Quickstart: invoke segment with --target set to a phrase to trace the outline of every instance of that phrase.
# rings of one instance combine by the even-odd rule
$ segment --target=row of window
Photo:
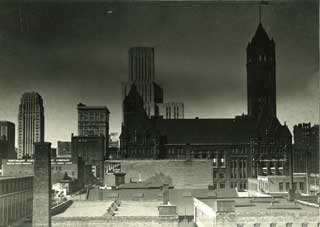
[[[238,178],[236,177],[241,178],[247,178],[247,171],[246,173],[247,170],[246,169],[242,169],[242,171],[240,171],[237,175],[237,172],[233,170],[232,171],[230,177],[233,178]]]
[[[243,189],[247,189],[247,183],[245,182],[231,182],[230,184],[230,188],[237,188],[242,190]],[[219,183],[213,183],[213,189],[219,189],[217,188],[224,189],[226,186],[225,182],[221,182]]]
[[[283,183],[285,182],[279,182],[279,191],[281,192],[285,190],[284,185],[284,183],[287,191],[290,187],[290,183],[289,182]],[[304,190],[305,188],[305,183],[303,182],[299,182],[299,188],[300,190]],[[293,187],[294,189],[298,189],[297,186],[297,182],[293,182]]]
[[[270,223],[270,225],[268,226],[272,227],[276,227],[277,225],[277,223]],[[286,227],[293,227],[293,223],[286,223]],[[308,227],[308,223],[301,223],[301,227]],[[256,223],[252,226],[255,227],[260,227],[261,225],[260,223]],[[246,225],[242,224],[237,224],[237,227],[243,227]],[[318,224],[315,226],[320,227],[320,223],[316,223]]]

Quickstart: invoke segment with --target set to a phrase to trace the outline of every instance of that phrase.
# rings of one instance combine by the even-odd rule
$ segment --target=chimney
[[[169,203],[169,184],[163,184],[162,188],[163,196],[163,205],[168,205]]]
[[[290,177],[289,175],[290,181],[290,189],[288,191],[288,200],[290,201],[294,201],[295,193],[295,188],[293,186],[293,180],[294,182],[293,177],[293,155],[291,146],[290,146],[288,151],[289,161],[289,173]],[[287,149],[288,149],[287,145],[286,148]]]

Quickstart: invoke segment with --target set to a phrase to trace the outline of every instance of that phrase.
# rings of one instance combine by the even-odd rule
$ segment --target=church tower
[[[247,95],[248,115],[258,119],[262,113],[270,117],[276,117],[276,88],[275,55],[275,43],[273,39],[269,39],[268,35],[260,22],[258,26],[257,30],[252,40],[248,43],[247,50]]]

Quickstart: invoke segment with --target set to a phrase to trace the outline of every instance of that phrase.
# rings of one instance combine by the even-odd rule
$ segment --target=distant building
[[[311,126],[311,123],[303,123],[294,126],[294,131],[293,129],[294,137],[294,172],[305,173],[319,173],[319,125],[315,125]]]
[[[120,158],[119,149],[120,146],[118,133],[116,132],[112,132],[111,134],[110,132],[109,139],[108,155],[108,159],[118,159]]]
[[[0,226],[10,226],[10,224],[20,220],[24,217],[32,215],[33,186],[33,176],[7,177],[0,176]]]
[[[0,161],[1,159],[2,158],[16,158],[15,145],[15,127],[14,123],[7,121],[0,121],[0,140],[1,145],[0,152]]]
[[[88,106],[84,104],[80,103],[79,103],[77,107],[78,113],[78,135],[81,136],[103,136],[105,139],[105,149],[108,148],[109,136],[109,116],[110,112],[106,106]],[[106,152],[108,151],[106,149],[104,155],[107,156]]]
[[[165,119],[183,119],[184,117],[184,105],[183,103],[179,103],[172,102],[168,103],[158,104],[159,108],[159,115],[163,117]]]
[[[85,165],[89,165],[92,166],[92,170],[94,174],[94,176],[98,178],[103,179],[104,164],[105,144],[105,138],[102,134],[102,136],[73,136],[72,134],[71,143],[72,158],[73,160],[79,157],[84,161]]]
[[[44,113],[43,102],[42,98],[39,94],[35,92],[25,93],[22,95],[21,102],[19,106],[18,121],[18,152],[17,156],[20,160],[25,157],[32,157],[34,150],[34,142],[44,142]]]
[[[71,142],[62,141],[58,141],[57,144],[57,156],[60,157],[71,157]]]
[[[183,159],[187,160],[198,159],[213,159],[213,188],[230,188],[247,189],[247,177],[256,177],[260,175],[289,175],[289,160],[292,150],[292,136],[287,126],[280,123],[276,116],[275,69],[275,48],[273,39],[269,38],[260,22],[253,38],[249,43],[247,49],[248,110],[248,115],[236,116],[235,118],[221,119],[165,119],[156,116],[150,119],[144,108],[144,100],[141,96],[136,85],[132,84],[130,91],[123,101],[123,118],[122,131],[120,137],[120,152],[123,159]]]
[[[155,82],[155,78],[154,47],[133,47],[129,49],[129,77],[127,82],[122,85],[123,100],[127,95],[129,91],[132,84],[135,84],[139,93],[143,99],[144,104],[144,108],[148,116],[148,117],[155,116],[159,116],[159,109],[156,103],[163,103],[163,91],[162,87]]]
[[[57,157],[57,148],[51,148],[51,159],[53,159]]]

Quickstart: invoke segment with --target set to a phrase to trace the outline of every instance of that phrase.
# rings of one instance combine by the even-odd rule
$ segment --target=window
[[[213,178],[217,178],[217,172],[213,171]]]
[[[223,157],[220,159],[221,167],[225,167],[225,159]]]
[[[224,177],[224,173],[219,173],[219,178],[223,179]]]
[[[270,227],[276,227],[276,223],[272,223],[271,222]]]
[[[281,181],[279,184],[279,191],[282,192],[283,190],[283,183]]]
[[[286,182],[286,188],[287,192],[288,190],[290,187],[290,186],[289,182]]]
[[[308,227],[308,223],[302,223],[302,225],[300,226],[304,227]]]
[[[213,183],[213,189],[217,189],[217,184],[215,183]]]
[[[225,183],[220,183],[220,187],[221,189],[225,188]]]
[[[216,168],[217,166],[217,160],[215,156],[213,159],[213,167]]]
[[[256,223],[255,222],[254,227],[260,227],[262,225],[260,223]]]
[[[304,182],[299,182],[299,184],[300,190],[304,190]]]
[[[237,224],[237,227],[244,227],[244,224]]]
[[[292,227],[293,225],[293,223],[286,223],[286,227]]]

